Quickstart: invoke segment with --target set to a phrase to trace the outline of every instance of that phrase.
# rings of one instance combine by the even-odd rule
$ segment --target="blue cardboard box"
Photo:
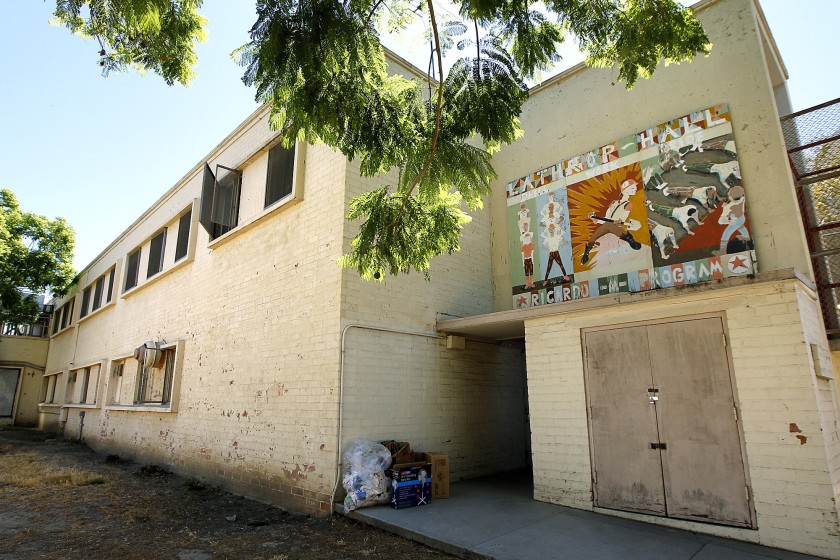
[[[390,470],[392,493],[391,505],[393,509],[401,509],[430,504],[432,497],[432,475],[431,464],[425,461],[393,465]]]

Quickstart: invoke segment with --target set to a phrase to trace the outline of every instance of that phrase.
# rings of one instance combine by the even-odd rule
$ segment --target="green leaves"
[[[349,268],[355,268],[363,279],[383,281],[386,274],[395,275],[408,272],[412,269],[425,272],[427,280],[431,258],[444,252],[451,253],[460,249],[459,242],[463,225],[470,221],[470,217],[460,209],[461,199],[459,194],[439,191],[435,197],[430,194],[422,197],[392,195],[384,187],[351,199],[348,220],[364,220],[357,235],[352,242],[352,251],[340,259],[339,265]]]
[[[21,289],[37,294],[50,290],[55,295],[64,295],[72,282],[75,272],[71,265],[75,240],[74,230],[61,218],[50,220],[43,216],[21,211],[16,198],[11,191],[4,189],[0,191],[0,320],[4,322],[23,323],[34,320],[38,312],[34,297]]]
[[[382,189],[353,199],[349,218],[365,220],[342,265],[357,268],[363,278],[427,269],[434,254],[457,249],[460,230],[467,219],[459,205],[477,209],[496,175],[490,163],[490,153],[522,136],[518,118],[529,93],[525,80],[550,69],[567,34],[573,34],[592,66],[618,67],[618,77],[631,88],[639,78],[651,75],[660,61],[679,62],[710,51],[710,43],[698,21],[674,0],[545,0],[543,10],[527,0],[464,0],[456,1],[462,20],[436,18],[432,0],[259,0],[250,42],[233,53],[245,70],[243,82],[256,88],[256,99],[271,104],[271,123],[288,147],[297,140],[325,143],[352,159],[358,158],[361,175],[371,177],[399,168],[399,179],[393,195]],[[169,83],[190,82],[196,42],[204,39],[204,20],[197,12],[202,0],[57,0],[56,19],[74,32],[96,38],[102,44],[101,59],[104,74],[131,67],[158,72]],[[388,32],[403,32],[423,18],[436,67],[426,79],[389,75],[377,25]],[[451,48],[463,52],[444,76],[441,58]],[[480,138],[485,149],[472,145]]]
[[[619,70],[618,79],[626,82],[628,89],[632,87],[640,77],[646,78],[651,76],[659,62],[674,63],[691,60],[697,53],[706,54],[710,53],[711,45],[700,24],[693,16],[689,9],[683,8],[671,0],[624,0],[620,10],[612,9],[611,26],[605,31],[599,15],[589,14],[589,33],[582,38],[581,45],[588,53],[587,64],[597,67],[608,67],[617,66]]]
[[[99,44],[99,62],[103,75],[133,69],[144,72],[149,70],[158,74],[171,86],[176,81],[188,86],[195,75],[193,68],[197,60],[195,44],[206,39],[206,20],[197,11],[203,0],[56,0],[55,21],[81,36],[95,38]]]

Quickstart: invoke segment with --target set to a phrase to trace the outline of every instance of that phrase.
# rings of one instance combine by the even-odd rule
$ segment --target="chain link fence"
[[[798,198],[806,232],[826,329],[830,338],[840,338],[840,320],[837,315],[840,304],[840,98],[782,118],[781,123],[791,166],[796,182]]]

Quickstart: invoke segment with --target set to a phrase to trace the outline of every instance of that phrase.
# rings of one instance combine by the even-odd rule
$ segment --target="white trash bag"
[[[349,442],[344,455],[343,485],[347,495],[344,500],[344,513],[362,507],[390,502],[390,487],[384,471],[391,465],[391,455],[387,448],[378,443],[362,439],[354,439]]]

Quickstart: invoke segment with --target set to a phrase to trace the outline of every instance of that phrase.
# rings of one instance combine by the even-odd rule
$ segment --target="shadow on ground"
[[[100,456],[84,446],[37,431],[14,428],[0,428],[0,560],[91,558],[130,560],[172,559],[185,560],[236,559],[273,560],[357,558],[415,560],[451,557],[413,542],[339,516],[316,518],[296,515],[170,473],[156,465],[141,465],[116,456]]]

